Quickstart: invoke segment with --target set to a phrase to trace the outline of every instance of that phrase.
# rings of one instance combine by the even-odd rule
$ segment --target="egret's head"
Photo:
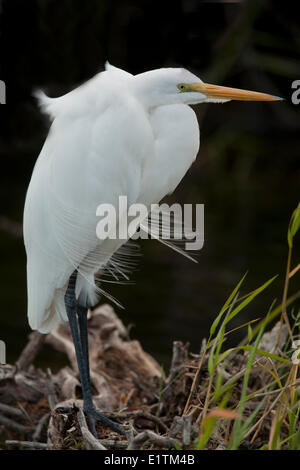
[[[278,97],[263,93],[220,86],[203,83],[198,77],[187,70],[182,68],[163,68],[143,73],[135,76],[135,82],[139,97],[149,106],[157,106],[167,104],[175,104],[179,103],[188,104],[194,104],[206,102],[221,103],[232,100],[251,101],[276,101],[282,99]]]

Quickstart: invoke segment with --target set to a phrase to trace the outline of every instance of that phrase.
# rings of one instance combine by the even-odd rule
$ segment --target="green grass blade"
[[[210,329],[210,338],[214,334],[219,323],[224,313],[234,298],[237,294],[247,274],[246,272],[232,292],[221,309],[220,312],[214,321]]]

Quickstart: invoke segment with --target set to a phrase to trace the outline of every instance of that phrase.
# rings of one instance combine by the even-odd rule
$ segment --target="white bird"
[[[109,264],[122,272],[122,265],[112,259],[125,240],[99,239],[96,235],[97,216],[96,211],[100,203],[107,203],[117,207],[120,194],[128,197],[128,204],[141,203],[147,206],[160,200],[175,189],[195,159],[199,149],[199,128],[195,113],[189,106],[199,103],[210,102],[222,103],[230,100],[273,101],[281,99],[267,94],[205,84],[197,76],[182,68],[166,68],[150,71],[134,76],[107,63],[104,71],[73,91],[61,97],[53,99],[39,92],[38,96],[41,106],[53,121],[47,138],[36,163],[26,197],[24,216],[24,236],[27,258],[28,317],[31,328],[47,334],[60,323],[69,321],[76,351],[83,394],[84,407],[94,434],[96,421],[101,420],[117,431],[122,432],[118,426],[104,417],[94,406],[90,385],[87,334],[87,309],[97,302],[99,290],[95,283],[95,274]]]

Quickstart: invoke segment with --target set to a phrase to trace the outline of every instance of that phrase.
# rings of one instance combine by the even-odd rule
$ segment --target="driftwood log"
[[[77,447],[79,442],[85,448],[127,448],[129,444],[136,448],[147,442],[168,442],[169,446],[175,436],[166,441],[158,439],[160,435],[168,432],[168,425],[159,416],[166,408],[170,408],[170,416],[176,414],[176,406],[169,407],[170,400],[174,401],[174,394],[182,395],[184,362],[187,358],[187,348],[178,342],[174,343],[174,356],[169,378],[163,377],[161,367],[149,354],[144,351],[138,341],[130,339],[126,328],[109,305],[103,305],[88,314],[91,378],[95,405],[109,417],[117,420],[131,431],[127,433],[128,442],[122,442],[118,436],[100,424],[98,429],[101,439],[96,443],[84,422],[84,416],[81,411],[82,406],[80,382],[74,348],[68,324],[62,325],[47,335],[42,335],[36,332],[30,334],[28,343],[14,366],[10,365],[0,366],[0,431],[5,434],[7,446],[13,448],[60,449]],[[46,343],[67,356],[69,364],[52,375],[50,368],[45,371],[35,367],[34,360]],[[26,441],[16,439],[20,433],[32,439]],[[139,437],[139,432],[147,432]],[[155,439],[155,430],[159,433]]]
[[[104,305],[89,313],[88,321],[90,350],[91,379],[95,404],[105,416],[119,422],[127,437],[122,437],[101,424],[97,425],[98,440],[93,436],[88,428],[82,408],[81,390],[74,348],[68,324],[62,325],[48,335],[42,335],[36,332],[31,333],[27,344],[15,365],[0,366],[0,439],[8,449],[85,449],[104,450],[177,448],[192,449],[199,432],[199,424],[207,391],[208,377],[208,357],[205,353],[205,339],[199,354],[190,354],[186,345],[179,341],[174,342],[170,370],[166,378],[159,364],[143,349],[138,341],[130,339],[126,328],[109,305]],[[42,370],[34,365],[35,359],[45,343],[64,354],[69,363],[53,374],[50,369]],[[238,377],[243,378],[248,353],[236,354],[231,362],[226,358],[222,366],[224,379],[229,383],[234,375],[238,387],[242,387]],[[279,329],[279,323],[269,332],[264,334],[260,344],[265,350],[274,352],[275,339],[281,331],[275,352],[279,353],[288,335],[286,328]],[[261,367],[257,365],[252,369],[252,380],[259,389],[268,377],[261,373]],[[223,448],[220,440],[214,438],[210,445],[217,449]]]

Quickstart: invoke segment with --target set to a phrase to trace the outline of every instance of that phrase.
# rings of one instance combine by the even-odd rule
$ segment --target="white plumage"
[[[97,216],[95,211],[100,203],[108,203],[117,207],[119,195],[127,196],[129,205],[133,203],[142,203],[148,206],[153,203],[157,203],[167,194],[174,190],[196,157],[199,147],[199,130],[195,112],[187,105],[207,101],[223,102],[233,99],[271,99],[270,95],[248,92],[246,98],[241,96],[241,90],[228,89],[204,84],[199,78],[184,69],[160,69],[134,76],[106,63],[106,70],[66,95],[55,99],[48,98],[41,92],[37,94],[41,106],[53,121],[47,138],[35,166],[26,199],[24,217],[24,235],[27,258],[28,308],[29,323],[32,329],[47,333],[59,323],[67,320],[64,297],[70,276],[77,268],[76,296],[84,304],[95,304],[98,292],[94,278],[96,272],[110,262],[112,267],[121,272],[124,266],[111,258],[125,240],[99,240],[96,235]]]
[[[24,216],[24,236],[27,255],[28,309],[29,322],[32,329],[47,333],[60,322],[67,321],[64,297],[70,275],[78,266],[79,274],[76,287],[76,295],[88,300],[92,304],[96,301],[97,291],[93,276],[108,260],[124,241],[107,239],[101,242],[96,236],[97,215],[96,210],[100,203],[109,203],[117,207],[119,195],[127,195],[129,204],[139,202],[148,205],[159,201],[168,193],[174,190],[197,155],[199,144],[199,134],[197,121],[193,110],[184,104],[173,104],[150,108],[138,99],[138,93],[143,93],[139,82],[136,94],[135,83],[140,79],[106,64],[106,71],[101,73],[82,86],[62,97],[53,99],[40,95],[41,106],[53,119],[51,129],[37,161],[27,193]],[[161,75],[168,75],[168,70],[161,70]],[[183,77],[174,80],[179,83]],[[178,75],[183,73],[179,68]]]

